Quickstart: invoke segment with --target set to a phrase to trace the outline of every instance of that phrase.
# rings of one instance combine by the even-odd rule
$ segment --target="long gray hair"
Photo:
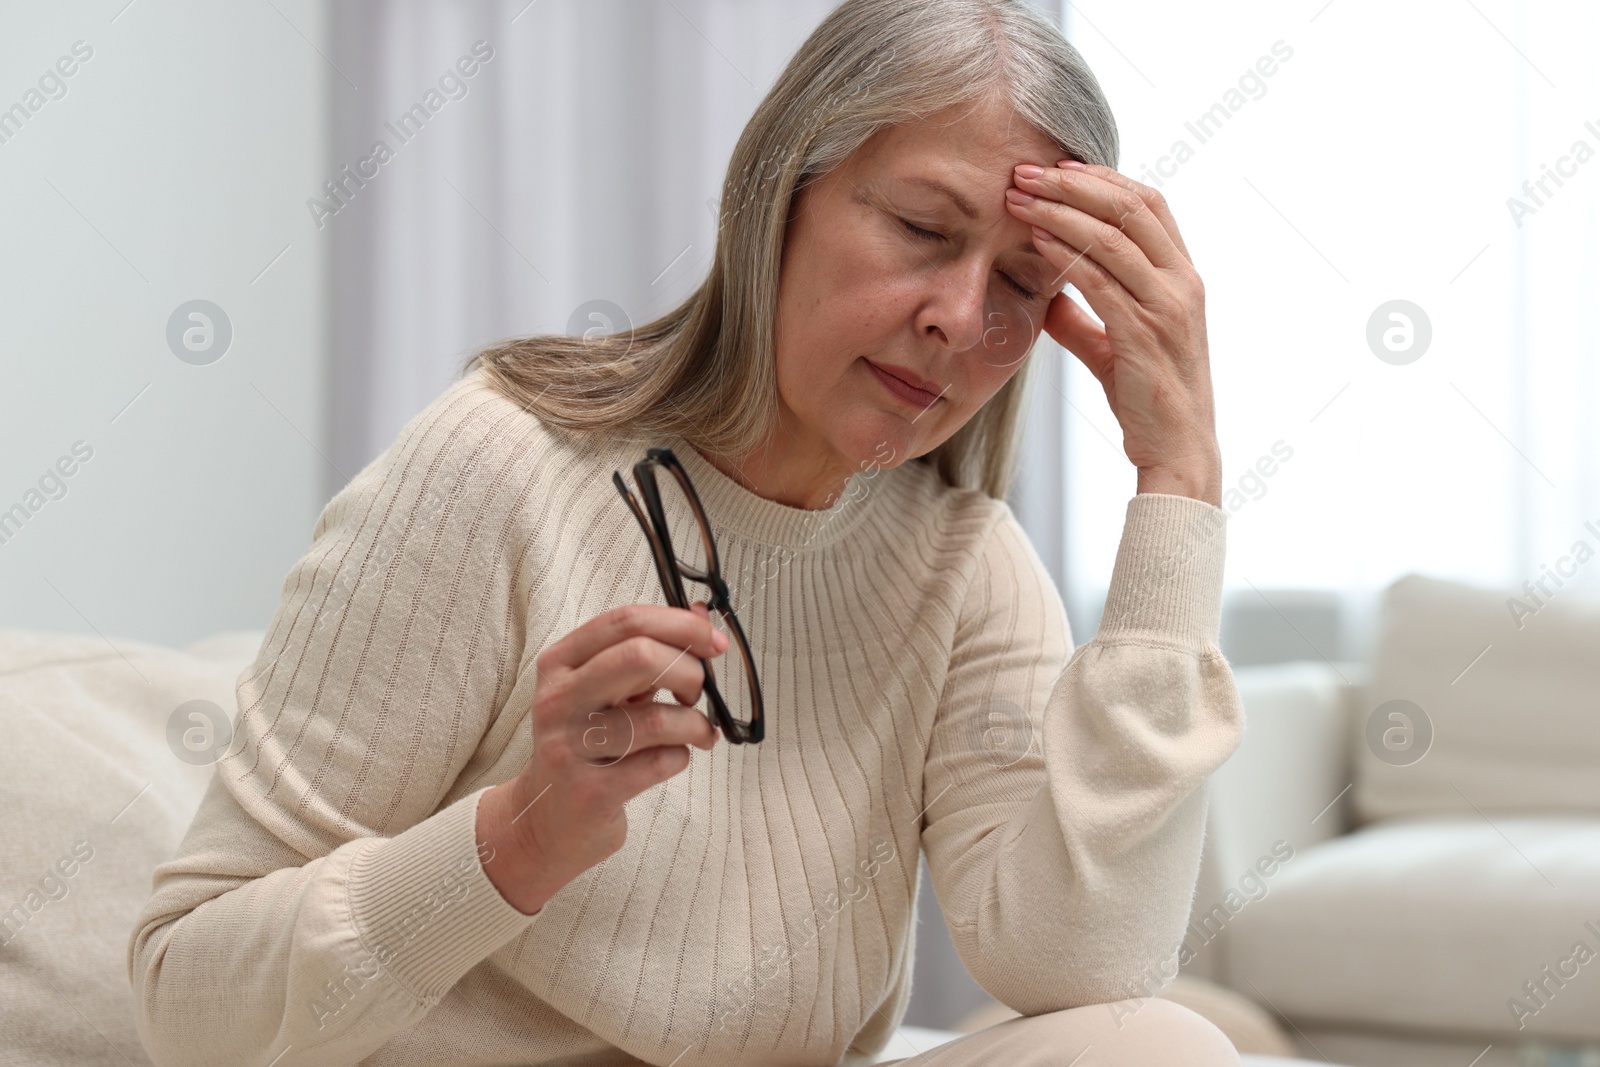
[[[840,165],[880,129],[996,95],[1061,150],[1062,156],[1115,168],[1119,151],[1116,125],[1098,82],[1059,28],[1021,0],[844,0],[806,38],[749,120],[732,154],[723,187],[714,262],[703,284],[677,308],[648,323],[597,338],[545,335],[501,341],[474,353],[462,367],[463,374],[479,363],[495,387],[549,424],[575,430],[603,430],[650,438],[675,433],[710,453],[739,458],[759,445],[776,422],[779,402],[773,340],[785,228],[797,190]],[[944,482],[1004,499],[1015,475],[1029,359],[965,425],[918,460],[935,466]]]

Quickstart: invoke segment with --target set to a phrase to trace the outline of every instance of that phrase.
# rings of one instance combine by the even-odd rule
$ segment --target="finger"
[[[704,750],[713,748],[718,735],[706,716],[694,707],[648,701],[630,701],[619,705],[570,715],[566,725],[565,735],[569,751],[583,762],[592,766],[613,766],[635,752],[664,745],[693,745]]]
[[[1104,383],[1112,370],[1113,360],[1110,345],[1103,327],[1064,292],[1053,300],[1047,313],[1045,327],[1052,337],[1075,355],[1098,380]]]
[[[631,753],[614,766],[604,769],[604,782],[614,804],[619,806],[643,792],[671,778],[687,767],[691,758],[690,750],[684,745],[656,747]]]
[[[1166,269],[1188,264],[1187,257],[1173,237],[1174,221],[1169,231],[1170,210],[1158,193],[1108,168],[1058,168],[1045,168],[1036,179],[1015,175],[1015,183],[1020,190],[1074,206],[1101,221],[1120,230],[1136,243],[1153,265]],[[1160,205],[1159,213],[1146,198],[1146,193]]]
[[[1039,180],[1016,176],[1017,190],[1007,192],[1007,206],[1015,217],[1044,228],[1074,247],[1088,250],[1140,303],[1152,303],[1168,286],[1157,271],[1163,262],[1182,261],[1165,231],[1137,196],[1108,182],[1069,170],[1047,170]],[[1050,176],[1064,183],[1060,188]]]
[[[1117,317],[1131,318],[1135,314],[1137,301],[1113,276],[1090,255],[1061,240],[1048,230],[1036,225],[1032,227],[1035,243],[1043,256],[1058,269],[1057,282],[1064,278],[1079,291],[1102,322],[1111,322]]]
[[[720,651],[702,657],[691,649],[671,647],[647,635],[629,637],[602,651],[571,672],[566,680],[570,696],[567,706],[580,713],[653,696],[659,690],[669,690],[682,705],[694,705],[700,698],[706,674],[700,660],[720,655]]]
[[[709,751],[717,741],[718,731],[709,718],[696,707],[661,703],[625,706],[623,710],[631,719],[636,751],[658,746],[690,744]]]
[[[575,669],[587,662],[603,650],[631,637],[648,636],[677,649],[690,648],[695,656],[714,655],[718,650],[712,642],[713,626],[704,613],[662,605],[636,603],[613,608],[590,619],[547,647],[538,657],[541,670],[551,672],[564,668]]]
[[[1192,261],[1166,198],[1158,190],[1138,182],[1113,169],[1097,165],[1085,165],[1085,170],[1133,192],[1141,198],[1151,212],[1162,225],[1173,245],[1192,266]],[[1071,160],[1063,160],[1057,163],[1058,169]]]

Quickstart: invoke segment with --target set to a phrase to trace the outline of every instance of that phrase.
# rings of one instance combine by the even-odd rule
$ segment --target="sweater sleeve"
[[[930,745],[923,788],[928,806],[922,836],[935,889],[959,953],[973,977],[994,997],[1026,1016],[1148,994],[1140,979],[1174,960],[1186,926],[1199,870],[1209,775],[1236,749],[1243,731],[1243,711],[1229,666],[1217,646],[1226,513],[1203,501],[1177,495],[1140,493],[1130,501],[1099,631],[1055,672],[1069,646],[1059,594],[1008,507],[989,539],[959,620],[955,646]]]
[[[310,549],[292,568],[256,661],[239,676],[234,734],[176,856],[155,869],[152,893],[131,932],[127,957],[139,1033],[154,1062],[165,1067],[217,1064],[332,1067],[356,1063],[427,1013],[465,973],[540,918],[519,912],[487,881],[475,837],[474,755],[486,731],[512,729],[520,718],[512,703],[523,646],[520,575],[524,542],[515,516],[527,498],[526,432],[501,433],[513,420],[476,390],[451,389],[329,503],[317,521]]]

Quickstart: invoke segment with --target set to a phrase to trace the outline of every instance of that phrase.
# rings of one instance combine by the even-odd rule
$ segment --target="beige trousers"
[[[891,1061],[878,1067],[1129,1067],[1239,1067],[1241,1061],[1231,1042],[1214,1024],[1190,1009],[1162,998],[1143,998],[1107,1004],[1089,1005],[1036,1016],[1013,1018],[956,1040],[924,1050],[919,1056]]]

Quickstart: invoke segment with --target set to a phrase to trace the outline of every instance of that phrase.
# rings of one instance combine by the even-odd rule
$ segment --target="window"
[[[1130,5],[1069,3],[1066,30],[1098,76],[1120,123],[1123,173],[1163,190],[1206,285],[1210,351],[1229,525],[1226,582],[1229,595],[1271,599],[1273,589],[1319,589],[1368,596],[1410,570],[1481,585],[1518,587],[1568,557],[1565,589],[1600,588],[1600,558],[1577,565],[1570,555],[1580,540],[1600,554],[1600,439],[1594,425],[1600,378],[1600,84],[1592,54],[1600,17],[1593,4],[1492,0],[1398,4],[1356,0],[1210,5],[1151,0]],[[1067,566],[1076,628],[1103,600],[1134,475],[1099,383],[1067,353]],[[1414,348],[1380,359],[1369,331],[1403,345],[1410,329]]]

